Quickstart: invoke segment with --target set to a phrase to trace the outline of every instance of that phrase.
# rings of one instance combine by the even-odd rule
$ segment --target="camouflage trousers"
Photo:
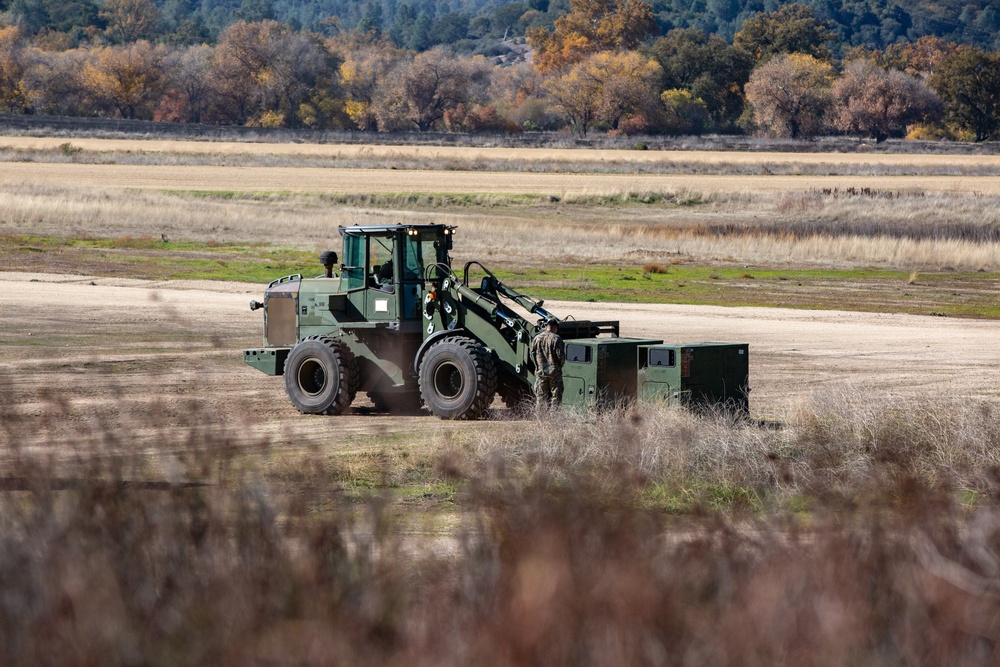
[[[562,401],[564,385],[561,373],[560,374],[545,376],[537,376],[534,388],[536,399],[536,409],[540,412],[553,408],[559,407]]]

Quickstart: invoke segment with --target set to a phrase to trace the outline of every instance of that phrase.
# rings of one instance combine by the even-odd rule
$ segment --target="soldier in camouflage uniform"
[[[551,318],[546,324],[546,331],[533,339],[529,349],[529,355],[535,367],[536,381],[535,385],[536,407],[539,413],[543,412],[551,407],[557,407],[561,404],[563,392],[562,368],[565,362],[565,344],[558,334],[559,322]]]

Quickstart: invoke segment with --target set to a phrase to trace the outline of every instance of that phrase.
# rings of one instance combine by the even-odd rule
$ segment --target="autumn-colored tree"
[[[497,107],[499,114],[511,123],[526,130],[555,129],[559,122],[559,118],[551,109],[544,86],[545,79],[530,63],[519,63],[509,67],[497,68],[493,75],[487,96]]]
[[[373,106],[380,130],[389,131],[414,128],[420,131],[428,131],[442,121],[446,112],[463,104],[468,105],[485,102],[492,66],[482,57],[465,58],[457,57],[441,49],[435,49],[416,55],[410,62],[402,63],[379,86]]]
[[[692,97],[701,100],[717,126],[724,127],[735,124],[743,110],[744,102],[743,88],[749,77],[754,62],[747,53],[730,45],[718,35],[707,35],[701,29],[675,29],[653,43],[650,53],[663,68],[662,90],[681,89],[690,91]]]
[[[31,53],[19,28],[14,26],[0,28],[0,110],[6,113],[29,113],[32,108],[32,100],[35,91],[31,90],[27,75],[30,64]]]
[[[901,44],[892,44],[887,46],[881,59],[875,61],[885,69],[895,69],[912,74],[930,75],[949,56],[955,53],[958,49],[958,45],[935,36],[925,35],[911,43]]]
[[[835,39],[836,35],[829,28],[827,23],[816,18],[811,6],[795,3],[781,7],[778,11],[757,13],[746,20],[734,39],[734,46],[745,51],[757,62],[763,63],[780,54],[800,53],[810,55],[821,60],[830,60],[832,56],[827,44]]]
[[[29,81],[28,88],[33,91],[33,108],[36,112],[52,115],[92,115],[94,111],[93,102],[84,84],[84,74],[91,54],[83,49],[54,52],[39,51],[34,54],[34,66],[25,73]]]
[[[1000,136],[1000,53],[987,53],[975,48],[963,47],[945,58],[936,69],[929,82],[945,103],[948,119],[958,126],[974,133],[977,142]]]
[[[868,61],[859,60],[848,64],[844,73],[835,83],[832,92],[834,104],[832,118],[833,126],[844,132],[874,137],[878,143],[904,130],[908,124],[935,120],[942,111],[941,102],[927,84],[911,75],[895,70],[885,70]]]
[[[576,131],[585,136],[595,122],[604,122],[612,129],[617,129],[622,119],[629,115],[654,110],[657,102],[656,89],[661,73],[658,63],[633,51],[620,53],[604,52],[594,54],[572,67],[566,73],[547,80],[546,87],[549,93]]]
[[[621,51],[634,49],[649,35],[656,31],[652,8],[643,0],[570,0],[570,13],[556,19],[552,32],[541,26],[527,31],[528,42],[535,49],[534,62],[540,72],[547,73],[557,71],[581,61],[589,55],[602,51]]]
[[[106,0],[102,9],[99,14],[100,18],[108,24],[104,34],[114,43],[126,44],[153,37],[160,18],[160,9],[150,0]]]
[[[206,118],[211,105],[213,92],[212,63],[214,48],[204,45],[183,48],[170,54],[166,68],[169,75],[169,85],[173,92],[172,99],[179,103],[175,107],[176,121],[181,122],[200,123]]]
[[[365,131],[377,129],[378,121],[373,105],[376,99],[380,83],[386,80],[391,72],[400,64],[409,52],[395,47],[388,39],[359,39],[353,32],[328,40],[327,47],[341,55],[342,61],[339,69],[340,85],[346,95],[345,110],[350,119],[358,129]]]
[[[831,90],[834,72],[831,65],[808,55],[800,54],[778,55],[759,67],[753,72],[746,86],[746,97],[752,107],[754,124],[761,133],[771,136],[796,138],[812,136],[820,133],[831,99]]]
[[[277,38],[285,30],[280,24],[252,25],[245,22],[238,22],[228,27],[220,36],[219,45],[214,48],[211,73],[215,94],[211,111],[213,118],[226,123],[245,124],[260,110],[261,86],[259,75],[275,56]]]
[[[151,118],[153,110],[165,90],[164,62],[167,51],[162,47],[155,47],[146,41],[142,40],[127,45],[97,48],[83,67],[82,78],[85,89],[98,108],[112,111],[122,118]]]
[[[618,130],[624,118],[641,114],[650,115],[658,110],[658,85],[663,71],[657,62],[634,51],[625,52],[604,52],[596,54],[586,61],[592,75],[599,78],[602,83],[596,118],[613,130]]]
[[[588,74],[585,65],[581,63],[574,66],[563,74],[554,76],[546,81],[546,89],[558,108],[568,120],[571,127],[585,137],[596,118],[601,82]]]
[[[271,19],[252,23],[238,22],[228,27],[220,37],[212,65],[213,78],[216,84],[216,113],[228,120],[242,124],[258,121],[267,113],[267,123],[272,124],[279,115],[288,126],[298,126],[298,107],[320,88],[330,89],[336,85],[335,75],[338,63],[315,35],[293,31],[287,26]]]

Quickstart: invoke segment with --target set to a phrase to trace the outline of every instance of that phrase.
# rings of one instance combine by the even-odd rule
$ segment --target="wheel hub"
[[[437,392],[442,398],[449,399],[453,399],[459,396],[464,385],[464,379],[461,369],[456,365],[449,362],[441,364],[436,370],[434,376],[434,386]]]
[[[314,359],[310,359],[301,364],[298,375],[298,379],[299,385],[303,392],[311,396],[315,396],[321,393],[325,387],[327,382],[327,373],[325,367],[318,361]]]

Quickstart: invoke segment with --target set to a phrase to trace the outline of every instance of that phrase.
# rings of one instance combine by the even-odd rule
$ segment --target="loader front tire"
[[[356,390],[358,373],[356,359],[348,346],[341,341],[322,336],[316,336],[305,339],[292,348],[286,361],[284,375],[286,391],[293,406],[304,414],[340,414],[351,404]]]
[[[493,401],[497,386],[497,370],[492,355],[486,347],[472,339],[464,337],[454,337],[445,339],[430,347],[420,362],[419,371],[420,392],[424,404],[431,413],[443,419],[460,420],[473,420],[479,418]]]

